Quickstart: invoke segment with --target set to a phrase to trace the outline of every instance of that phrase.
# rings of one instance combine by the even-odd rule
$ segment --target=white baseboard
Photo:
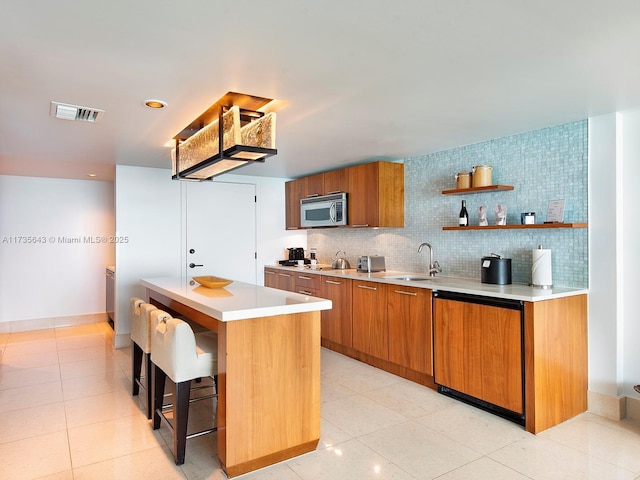
[[[626,397],[626,419],[640,426],[640,398]]]
[[[624,419],[634,423],[640,425],[640,399],[626,396],[615,397],[606,395],[591,391],[588,391],[588,411],[595,414],[618,421]]]
[[[0,323],[0,331],[7,333],[21,332],[39,330],[63,327],[104,322],[107,322],[107,315],[103,312],[98,313],[79,315],[22,320],[19,320]]]

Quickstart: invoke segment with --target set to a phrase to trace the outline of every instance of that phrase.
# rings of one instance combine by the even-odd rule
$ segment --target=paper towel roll
[[[538,248],[539,249],[532,250],[532,285],[539,287],[548,288],[552,286],[552,261],[551,250]]]

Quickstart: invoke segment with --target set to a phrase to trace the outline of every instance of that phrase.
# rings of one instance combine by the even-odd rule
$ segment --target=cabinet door
[[[466,393],[465,375],[466,371],[465,360],[466,353],[465,344],[464,303],[436,298],[433,301],[434,341],[434,379],[436,383]]]
[[[296,229],[300,227],[300,207],[299,200],[305,196],[305,183],[304,179],[293,180],[285,183],[285,187],[286,229]]]
[[[433,375],[432,362],[432,327],[431,304],[431,290],[421,288],[387,285],[387,315],[389,342],[389,361],[410,369],[427,374]]]
[[[351,226],[386,227],[404,227],[404,164],[388,162],[374,162],[348,168],[349,186],[348,221]]]
[[[518,413],[523,413],[521,326],[520,311],[504,308],[436,298],[433,302],[434,320],[434,334],[435,382],[453,389]]]
[[[288,291],[295,292],[296,289],[295,278],[294,274],[282,271],[278,271],[277,279],[278,278],[277,284],[277,288]]]
[[[274,269],[265,268],[264,271],[264,286],[268,287],[277,288],[278,288],[278,271]]]
[[[341,193],[349,191],[349,171],[346,167],[342,169],[335,170],[323,173],[324,179],[324,194],[326,195],[334,193]]]
[[[323,277],[321,287],[321,297],[332,300],[332,309],[321,311],[321,337],[330,341],[348,347],[352,347],[352,281],[348,279],[344,279],[336,277]]]
[[[306,197],[319,196],[324,194],[324,173],[312,175],[310,176],[304,177],[305,184],[304,191],[304,195],[300,198]]]
[[[375,163],[354,166],[348,169],[349,182],[348,199],[348,221],[350,226],[378,226],[379,213],[378,194],[378,164]]]
[[[520,311],[502,308],[483,306],[481,310],[482,334],[482,379],[483,399],[489,402],[513,411],[523,413],[522,356]]]
[[[353,313],[352,317],[353,327],[353,348],[359,351],[384,360],[388,360],[388,341],[386,299],[386,291],[380,283],[353,280],[352,291]]]

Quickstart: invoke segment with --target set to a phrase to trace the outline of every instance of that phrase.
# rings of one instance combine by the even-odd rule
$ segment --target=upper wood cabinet
[[[349,188],[349,169],[345,168],[343,169],[335,170],[323,173],[324,189],[324,194],[326,195],[345,192],[348,192]]]
[[[348,214],[348,221],[350,226],[359,227],[404,227],[404,165],[399,163],[393,163],[381,161],[349,167]]]
[[[286,214],[286,229],[300,229],[300,199],[312,196],[343,192],[348,193],[348,226],[369,227],[404,227],[404,164],[380,161],[317,174],[287,182],[285,186]]]
[[[305,178],[294,180],[285,183],[285,199],[286,229],[296,229],[300,227],[300,205],[299,200],[305,197]]]

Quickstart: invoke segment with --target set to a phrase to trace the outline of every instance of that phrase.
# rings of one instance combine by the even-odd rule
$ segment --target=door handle
[[[190,263],[188,266],[190,267],[188,268],[192,268],[204,266],[201,264]]]

